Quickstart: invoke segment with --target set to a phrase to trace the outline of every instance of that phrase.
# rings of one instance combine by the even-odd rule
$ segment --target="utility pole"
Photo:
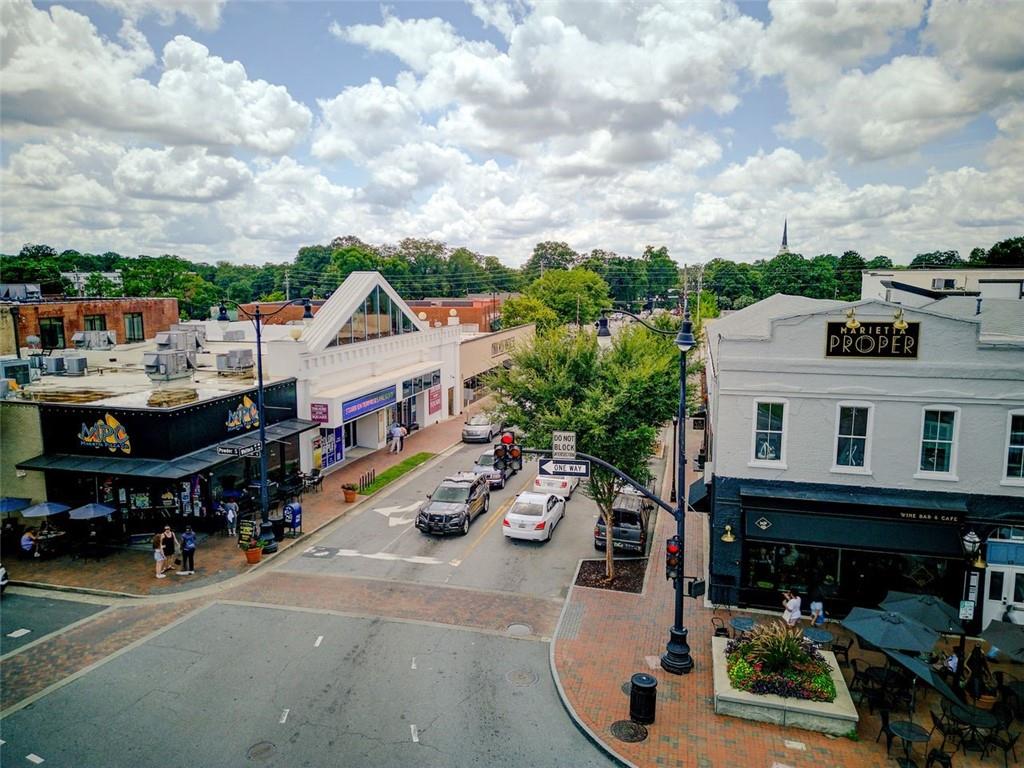
[[[576,319],[577,327],[580,327],[580,297],[581,296],[577,295],[576,308]]]
[[[284,278],[285,296],[286,301],[290,300],[290,280],[289,273],[286,269]]]
[[[698,275],[698,286],[696,306],[696,322],[695,320],[696,327],[700,328],[702,287],[703,273],[703,264],[701,263]]]

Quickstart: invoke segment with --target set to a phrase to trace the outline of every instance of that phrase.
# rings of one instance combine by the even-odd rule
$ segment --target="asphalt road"
[[[0,608],[0,655],[6,654],[28,643],[33,642],[51,633],[105,609],[106,605],[19,594],[5,593]]]

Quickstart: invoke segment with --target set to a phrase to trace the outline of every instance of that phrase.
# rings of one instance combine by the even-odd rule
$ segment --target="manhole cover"
[[[273,743],[266,741],[254,743],[248,750],[246,754],[248,760],[266,760],[272,756],[277,749]]]
[[[631,681],[627,681],[622,684],[621,688],[622,692],[626,695],[631,695]]]
[[[507,630],[508,634],[515,637],[523,637],[531,635],[533,631],[531,626],[527,624],[515,623],[508,625]]]
[[[610,729],[612,735],[621,741],[631,743],[639,742],[645,740],[648,736],[648,731],[644,726],[629,720],[621,720],[613,723]]]
[[[538,675],[534,672],[529,670],[511,670],[505,674],[505,678],[511,685],[519,687],[528,687],[537,683],[539,679]]]

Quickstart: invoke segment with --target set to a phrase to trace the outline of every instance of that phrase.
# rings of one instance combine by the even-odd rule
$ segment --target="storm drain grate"
[[[648,735],[648,731],[644,726],[629,720],[621,720],[613,723],[610,728],[612,735],[619,740],[628,743],[635,743],[647,739]]]
[[[505,675],[506,681],[512,685],[518,687],[529,687],[535,685],[539,680],[539,676],[534,672],[530,670],[520,669],[508,671]]]
[[[532,634],[533,630],[530,625],[523,623],[514,623],[507,626],[507,633],[514,637],[526,637]]]
[[[263,761],[269,759],[276,751],[276,747],[273,743],[266,741],[262,741],[254,744],[248,749],[246,755],[248,760]]]

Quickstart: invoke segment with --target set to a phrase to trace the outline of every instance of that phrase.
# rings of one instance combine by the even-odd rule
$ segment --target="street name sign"
[[[539,468],[539,474],[546,476],[565,476],[585,478],[590,478],[590,462],[586,460],[564,460],[545,458],[540,461]]]
[[[217,454],[222,455],[240,457],[259,457],[261,454],[259,443],[245,446],[239,446],[221,445],[217,447]]]
[[[576,455],[576,433],[571,431],[552,431],[552,456],[557,459],[575,459]]]

